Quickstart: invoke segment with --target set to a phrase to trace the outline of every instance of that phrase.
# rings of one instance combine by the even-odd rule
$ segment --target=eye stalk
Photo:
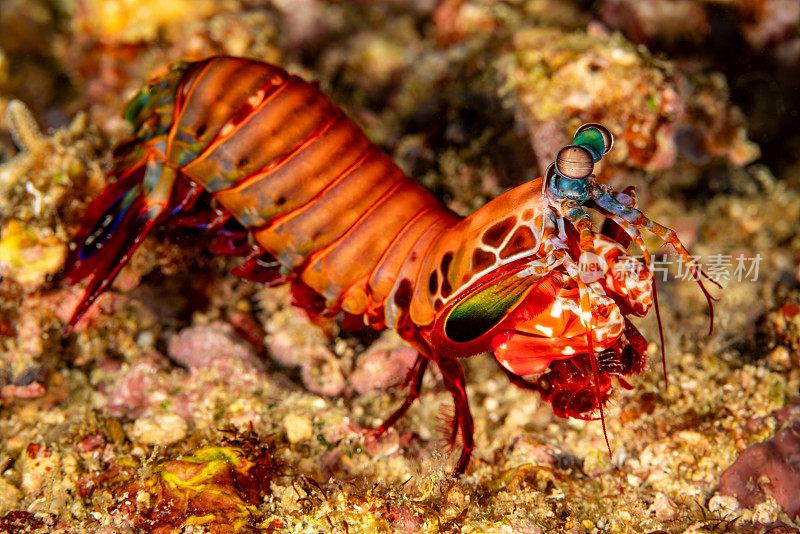
[[[587,183],[588,179],[592,174],[595,163],[599,162],[603,155],[609,151],[613,145],[613,137],[609,131],[601,125],[592,123],[581,126],[574,136],[572,143],[560,149],[553,164],[549,167],[546,176],[548,192],[557,198],[574,200],[579,203],[583,203],[588,197]]]

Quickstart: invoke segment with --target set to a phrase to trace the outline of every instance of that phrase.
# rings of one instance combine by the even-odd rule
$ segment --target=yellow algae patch
[[[213,2],[209,0],[171,0],[167,2],[159,0],[87,0],[81,4],[80,10],[73,20],[74,31],[78,33],[86,33],[97,36],[101,40],[113,43],[149,42],[155,40],[161,30],[168,26],[180,25],[209,16],[216,10]]]
[[[27,228],[18,221],[13,219],[8,221],[0,234],[0,276],[8,277],[32,290],[42,284],[48,275],[55,274],[62,266],[67,256],[67,247],[61,240],[54,236],[42,237],[34,230]]]

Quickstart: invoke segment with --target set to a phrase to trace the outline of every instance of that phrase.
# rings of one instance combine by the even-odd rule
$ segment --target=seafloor
[[[800,80],[800,3],[793,0],[367,0],[0,0],[0,532],[519,532],[703,532],[800,532],[800,136],[797,129]],[[369,433],[404,396],[398,384],[415,355],[392,333],[345,333],[335,321],[318,326],[290,305],[287,290],[263,288],[227,274],[238,260],[213,256],[203,233],[166,227],[149,238],[83,322],[67,336],[63,328],[82,291],[58,281],[72,235],[87,204],[104,186],[114,143],[128,133],[120,109],[139,87],[168,64],[217,54],[242,55],[276,63],[319,84],[409,173],[460,214],[467,214],[504,190],[540,173],[580,123],[601,122],[613,131],[617,141],[599,176],[612,186],[636,185],[643,212],[674,229],[719,284],[712,334],[705,299],[670,250],[647,238],[656,257],[668,383],[661,370],[655,314],[637,322],[649,342],[650,363],[628,390],[617,386],[604,415],[613,454],[607,452],[600,422],[558,419],[538,395],[512,386],[489,355],[464,361],[477,441],[472,463],[458,480],[449,476],[455,458],[444,440],[450,399],[435,372],[427,376],[421,398],[398,425],[377,441]]]

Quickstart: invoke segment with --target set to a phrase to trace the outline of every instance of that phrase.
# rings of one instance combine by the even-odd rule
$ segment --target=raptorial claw
[[[145,154],[136,164],[118,175],[118,179],[90,204],[75,238],[76,246],[68,258],[61,278],[69,285],[90,278],[83,297],[65,328],[65,333],[69,333],[95,300],[109,285],[152,229],[174,215],[192,206],[203,189],[178,182],[175,170],[162,166],[155,156]]]

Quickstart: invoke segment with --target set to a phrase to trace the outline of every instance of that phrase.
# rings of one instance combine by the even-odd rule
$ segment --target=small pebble
[[[283,418],[284,429],[285,429],[287,437],[290,443],[297,443],[308,440],[312,437],[312,421],[306,417],[293,414],[289,414]]]
[[[151,508],[151,498],[150,493],[144,490],[139,490],[136,494],[135,500],[137,509],[140,513],[143,513]]]
[[[41,490],[48,480],[52,479],[61,465],[61,458],[59,454],[48,447],[32,443],[21,453],[22,465],[21,490],[28,496],[33,496]]]
[[[723,495],[716,495],[711,498],[708,504],[709,511],[721,518],[732,517],[738,511],[740,507],[739,503],[735,497]]]
[[[168,354],[172,360],[188,368],[210,368],[216,359],[229,358],[245,361],[260,369],[262,365],[251,345],[239,337],[230,324],[220,321],[216,321],[208,324],[191,326],[182,330],[168,340],[167,347]]]
[[[778,346],[767,355],[767,360],[772,368],[780,370],[789,371],[792,367],[791,355],[788,349],[784,346]]]
[[[653,506],[656,518],[660,521],[666,522],[676,520],[678,513],[678,506],[668,497],[662,493],[657,493],[655,499]]]
[[[589,453],[585,458],[583,464],[583,471],[592,476],[606,471],[612,468],[611,461],[605,451],[596,450]]]
[[[754,512],[752,518],[753,522],[768,525],[776,521],[781,510],[781,507],[775,499],[771,498],[754,506]]]
[[[185,420],[176,414],[161,414],[153,417],[142,417],[136,420],[128,432],[128,436],[131,441],[142,443],[155,446],[164,446],[172,444],[182,440],[186,437],[188,428]]]

